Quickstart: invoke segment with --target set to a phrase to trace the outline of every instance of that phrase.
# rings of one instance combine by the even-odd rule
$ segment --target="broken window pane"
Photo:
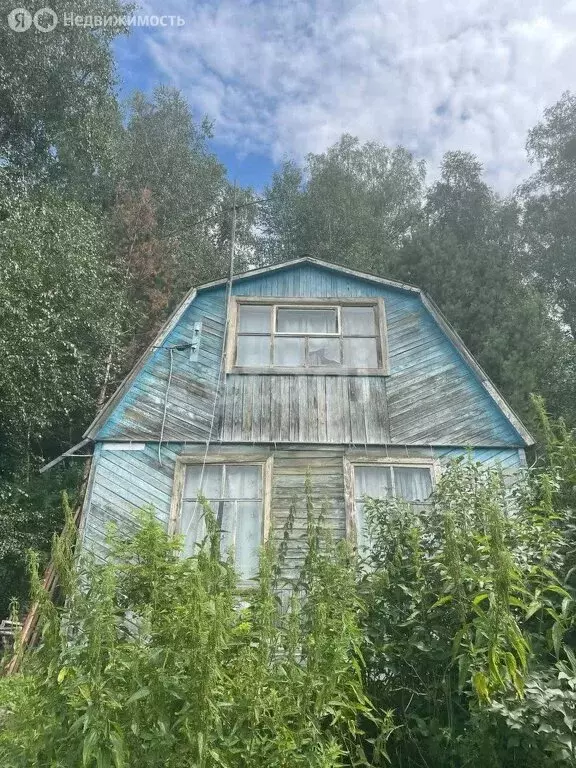
[[[376,339],[372,338],[343,338],[343,348],[344,366],[354,368],[378,368],[378,363],[377,346]]]
[[[340,340],[332,337],[326,338],[311,337],[308,341],[308,364],[311,366],[328,366],[337,367],[341,365],[340,354]]]
[[[342,331],[343,335],[364,336],[376,335],[375,314],[374,307],[370,306],[365,307],[343,306],[341,311],[342,313]]]
[[[237,348],[236,365],[241,366],[268,366],[270,363],[270,336],[238,336],[237,343]]]
[[[240,333],[270,333],[271,327],[271,306],[245,305],[240,305],[239,310],[239,321],[238,328]]]
[[[335,333],[338,331],[337,322],[337,311],[335,308],[317,309],[295,309],[279,308],[277,311],[277,332],[282,333]]]
[[[298,337],[275,337],[274,348],[274,364],[278,366],[289,367],[300,367],[305,365],[305,342],[304,338]]]

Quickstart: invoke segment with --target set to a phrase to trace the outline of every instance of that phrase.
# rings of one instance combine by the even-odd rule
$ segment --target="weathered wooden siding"
[[[190,305],[176,327],[164,342],[164,346],[176,346],[192,343],[194,339],[193,329],[196,322],[202,323],[198,361],[191,361],[189,349],[179,350],[155,349],[126,394],[98,434],[98,439],[158,440],[162,427],[166,394],[170,378],[163,436],[165,440],[206,440],[210,430],[224,334],[225,312],[225,292],[222,288],[201,292]]]
[[[306,472],[310,476],[313,501],[316,515],[325,512],[325,522],[331,529],[338,540],[346,535],[345,518],[343,465],[342,455],[312,449],[307,451],[281,451],[274,454],[271,520],[271,534],[274,541],[278,544],[282,542],[292,503],[294,506],[295,514],[290,536],[287,543],[286,555],[282,571],[283,578],[290,579],[296,575],[303,563],[305,552],[302,541],[306,538],[307,518],[307,508],[304,496],[304,485]]]
[[[385,380],[377,377],[266,375],[228,375],[219,425],[219,439],[226,441],[254,441],[258,442],[382,444],[390,442],[389,418],[386,397]]]
[[[383,377],[340,376],[228,375],[222,385],[213,439],[226,441],[299,442],[369,444],[504,446],[524,443],[423,304],[418,294],[377,284],[310,264],[302,265],[237,281],[232,288],[236,295],[291,297],[383,297],[387,320],[390,375]],[[191,341],[194,322],[203,322],[199,361],[191,362],[188,350],[172,352],[172,370],[163,435],[164,440],[205,440],[209,433],[224,332],[225,287],[201,290],[165,343],[173,346]],[[157,349],[98,435],[98,439],[159,440],[171,363],[169,350]]]
[[[137,509],[152,506],[159,521],[168,528],[176,460],[177,456],[190,451],[191,447],[183,443],[163,445],[161,449],[162,465],[158,460],[158,443],[148,443],[144,450],[103,450],[106,446],[100,443],[96,446],[91,477],[91,486],[84,505],[82,531],[83,544],[101,558],[106,558],[105,536],[108,524],[113,521],[124,531],[128,531],[135,519],[134,514]],[[343,476],[343,456],[351,453],[344,447],[320,447],[309,446],[298,449],[280,449],[271,451],[274,458],[272,496],[272,534],[277,541],[281,538],[292,499],[297,497],[297,517],[287,559],[287,573],[293,572],[302,557],[299,541],[305,527],[304,478],[308,466],[311,473],[315,503],[318,511],[326,500],[328,512],[327,519],[337,535],[343,535],[345,528]],[[375,457],[435,457],[442,466],[465,451],[452,448],[400,448],[396,446],[383,446],[379,448],[367,448],[366,454]],[[472,450],[473,458],[488,465],[498,465],[508,472],[513,472],[524,466],[524,451],[513,448],[500,449],[485,448]],[[248,457],[255,446],[245,444],[242,449]],[[230,445],[226,448],[238,455],[238,446]],[[215,453],[226,449],[221,446],[214,446]],[[202,446],[196,445],[196,452]]]

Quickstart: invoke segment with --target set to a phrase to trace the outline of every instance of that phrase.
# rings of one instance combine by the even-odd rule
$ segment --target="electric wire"
[[[232,225],[230,255],[230,266],[228,283],[225,304],[225,319],[223,341],[217,380],[213,407],[211,417],[210,426],[205,449],[198,486],[200,494],[202,490],[203,482],[216,416],[217,409],[219,404],[219,395],[225,360],[230,318],[230,306],[234,273],[235,249],[236,223],[237,212],[236,199],[236,194],[237,188],[235,183],[234,188],[234,201]],[[193,515],[190,516],[186,530],[182,532],[185,538],[187,536],[197,511],[198,499],[196,499]]]
[[[173,371],[173,356],[174,348],[169,346],[170,357],[169,372],[166,390],[165,392],[162,421],[158,446],[158,461],[160,466],[163,466],[161,451],[165,426],[167,416],[168,400]]]

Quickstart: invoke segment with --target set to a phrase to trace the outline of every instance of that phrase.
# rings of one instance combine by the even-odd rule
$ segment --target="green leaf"
[[[554,651],[557,658],[559,658],[560,654],[560,650],[564,633],[564,628],[560,622],[556,622],[552,627],[552,631],[551,632]]]
[[[150,689],[147,687],[143,687],[138,690],[127,699],[126,704],[127,706],[137,701],[150,695]]]
[[[479,671],[473,674],[472,680],[473,686],[479,699],[484,702],[489,702],[490,698],[489,691],[486,678],[483,673]]]

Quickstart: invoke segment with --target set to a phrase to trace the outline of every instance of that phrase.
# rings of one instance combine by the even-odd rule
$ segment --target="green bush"
[[[360,589],[367,608],[365,621],[368,694],[380,710],[392,710],[397,727],[388,746],[394,766],[543,766],[575,764],[573,723],[576,716],[576,659],[563,641],[573,622],[573,598],[559,577],[565,544],[558,516],[549,504],[546,473],[537,473],[507,489],[503,474],[466,458],[454,462],[445,472],[429,504],[417,506],[391,500],[366,500],[372,543]]]
[[[219,536],[211,510],[206,507],[209,534],[194,558],[180,558],[180,542],[171,539],[149,513],[142,513],[137,530],[129,539],[112,532],[110,562],[102,566],[85,554],[73,568],[71,522],[54,550],[63,594],[60,608],[42,590],[34,562],[31,572],[41,614],[41,644],[24,655],[21,673],[1,682],[0,764],[6,768],[144,766],[270,766],[334,768],[344,765],[368,765],[365,748],[375,762],[387,732],[363,691],[359,602],[347,544],[333,544],[324,534],[309,505],[307,556],[298,583],[299,594],[282,601],[278,598],[279,557],[270,545],[262,550],[259,578],[254,589],[242,592],[230,564],[219,561]],[[381,735],[373,743],[363,742],[363,726],[368,723]]]

